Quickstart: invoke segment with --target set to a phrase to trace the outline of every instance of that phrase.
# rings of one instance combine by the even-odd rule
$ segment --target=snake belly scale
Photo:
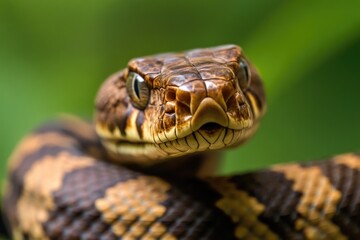
[[[125,69],[109,77],[100,88],[96,101],[96,111],[94,124],[75,117],[57,119],[41,126],[23,139],[10,157],[7,182],[2,207],[3,215],[13,239],[122,239],[126,240],[139,239],[150,240],[205,239],[360,239],[360,155],[353,153],[336,156],[327,160],[297,164],[277,165],[265,170],[230,176],[212,176],[215,165],[208,164],[220,150],[240,145],[254,133],[266,108],[264,92],[259,75],[238,46],[229,45],[218,47],[163,54],[133,59]]]

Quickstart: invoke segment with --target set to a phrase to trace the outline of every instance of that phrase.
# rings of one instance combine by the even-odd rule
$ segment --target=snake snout
[[[202,100],[193,116],[191,121],[191,125],[192,131],[196,131],[202,128],[202,129],[207,130],[213,130],[217,129],[221,126],[223,127],[227,127],[228,125],[228,119],[227,115],[225,111],[213,98],[207,97]]]

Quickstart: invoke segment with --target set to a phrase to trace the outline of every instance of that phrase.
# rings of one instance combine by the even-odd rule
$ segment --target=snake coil
[[[217,163],[217,154],[220,150],[240,145],[254,133],[266,108],[264,91],[259,75],[238,46],[229,45],[218,47],[163,54],[133,59],[125,69],[109,77],[103,84],[96,99],[95,123],[91,123],[74,117],[68,117],[44,124],[23,139],[10,158],[6,190],[3,202],[4,217],[14,239],[80,239],[84,240],[141,239],[147,240],[210,239],[360,239],[360,155],[352,153],[336,156],[328,160],[299,164],[277,165],[265,170],[230,176],[212,176]]]

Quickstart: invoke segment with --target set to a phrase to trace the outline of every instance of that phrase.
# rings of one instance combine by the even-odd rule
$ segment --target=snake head
[[[100,89],[96,101],[96,120],[97,131],[107,149],[123,161],[141,161],[141,164],[151,164],[164,159],[210,150],[217,150],[238,145],[248,139],[256,130],[259,120],[265,112],[265,96],[261,80],[256,70],[245,57],[241,48],[234,45],[227,45],[213,48],[198,49],[177,53],[169,53],[133,59],[128,64],[127,68],[109,77]]]

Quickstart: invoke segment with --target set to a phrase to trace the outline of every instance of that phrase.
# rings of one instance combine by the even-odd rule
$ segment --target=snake
[[[360,239],[360,155],[356,153],[341,154],[324,160],[274,165],[262,170],[236,174],[218,176],[216,172],[223,150],[236,147],[244,143],[255,133],[266,110],[266,101],[264,87],[259,73],[244,54],[243,49],[235,44],[141,57],[130,60],[126,68],[108,77],[102,84],[96,98],[94,120],[90,121],[74,116],[60,117],[43,124],[22,139],[10,157],[2,206],[3,217],[12,239],[27,239],[106,240],[121,239],[125,240],[228,239]]]

